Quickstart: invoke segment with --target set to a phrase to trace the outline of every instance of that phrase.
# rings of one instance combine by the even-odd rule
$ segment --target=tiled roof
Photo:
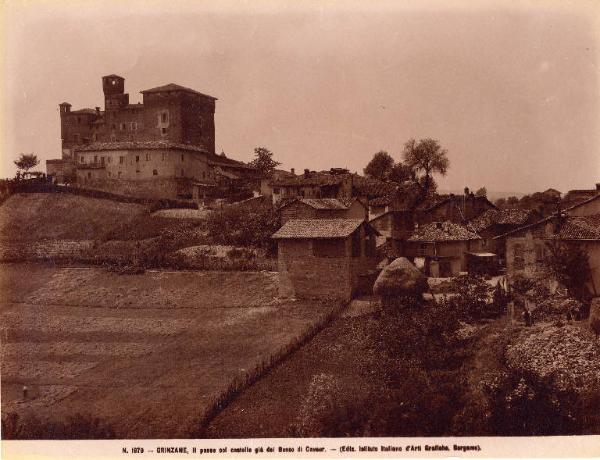
[[[103,76],[103,78],[112,77],[112,78],[116,77],[117,78],[124,79],[124,78],[118,75],[114,74],[110,74],[110,75]]]
[[[204,148],[192,145],[175,143],[167,141],[125,141],[123,142],[98,142],[77,148],[74,150],[81,151],[112,150],[156,149],[175,149],[193,151],[205,153],[209,153]]]
[[[94,115],[98,115],[98,113],[95,109],[87,108],[82,108],[84,109],[79,109],[71,112],[69,113],[76,114],[81,114]]]
[[[301,239],[324,238],[345,238],[352,234],[365,221],[360,219],[306,219],[304,220],[291,220],[286,223],[271,237],[275,239]]]
[[[315,209],[326,210],[345,210],[349,208],[353,201],[354,200],[345,200],[334,198],[308,199],[310,198],[300,198],[289,202],[285,204],[282,208],[287,206],[295,202],[300,202],[305,204]]]
[[[442,205],[451,202],[456,205],[462,201],[464,195],[438,195],[430,201],[424,203],[422,207],[424,211],[430,211],[437,208]],[[487,202],[492,208],[497,208],[494,204],[489,201],[486,196],[476,196],[476,195],[468,199],[474,199],[474,200]]]
[[[480,231],[489,227],[494,224],[507,225],[522,225],[526,224],[531,212],[526,210],[518,209],[490,209],[485,211],[480,215],[469,222],[471,228],[476,231]]]
[[[192,89],[178,85],[178,84],[171,83],[166,85],[165,85],[145,90],[141,91],[142,94],[147,93],[171,92],[176,91],[188,92],[196,94],[215,100],[218,100],[215,97],[204,94]]]
[[[311,173],[307,176],[303,175],[292,177],[284,177],[272,180],[270,185],[283,187],[288,186],[318,186],[339,185],[346,179],[348,179],[348,175],[333,175],[329,173]]]
[[[393,195],[389,194],[388,195],[380,196],[372,199],[368,202],[370,206],[385,206],[389,205],[392,201],[393,197]]]
[[[408,240],[409,241],[437,242],[442,241],[463,241],[481,239],[481,237],[464,226],[448,221],[422,225],[415,229],[412,235]]]
[[[256,170],[256,168],[242,162],[221,156],[213,156],[211,155],[208,160],[208,162],[211,166],[215,166],[227,168],[241,169]]]
[[[555,236],[555,238],[569,240],[600,240],[600,214],[594,214],[596,215],[574,217],[576,216],[569,216],[560,226],[559,232]]]
[[[354,190],[357,195],[365,196],[373,198],[390,195],[396,190],[397,184],[386,182],[373,178],[361,176],[355,173],[352,177]]]

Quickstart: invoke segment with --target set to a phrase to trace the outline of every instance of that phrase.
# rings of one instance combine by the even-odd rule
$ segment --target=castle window
[[[94,163],[95,165],[98,161],[98,156],[94,156]]]
[[[130,125],[130,130],[134,131],[137,130],[137,122],[131,122]]]
[[[88,172],[87,175],[88,178],[91,178],[91,172]]]
[[[166,161],[165,160],[166,155],[163,151],[162,156],[162,161]]]
[[[123,131],[126,129],[126,124],[124,123],[120,123],[119,128],[122,132]]]
[[[168,113],[164,112],[161,115],[161,121],[162,123],[166,123],[168,120]]]
[[[153,174],[154,176],[158,175],[158,173],[156,169],[153,170]]]
[[[162,135],[166,135],[167,133],[167,128],[163,128],[165,127],[161,128],[161,133]]]
[[[119,162],[120,164],[124,164],[124,156],[120,156],[119,158]]]
[[[122,176],[121,175],[121,171],[118,171],[118,177]]]
[[[112,163],[112,157],[110,156],[107,157],[107,162],[110,163]]]
[[[113,132],[113,134],[111,134],[110,138],[111,142],[115,142],[116,140],[116,136]]]
[[[136,155],[136,162],[139,162],[139,157],[140,156]]]
[[[100,160],[101,160],[101,164],[104,165],[105,163],[105,158],[103,155]]]
[[[80,158],[80,162],[81,164],[85,163],[85,159],[84,156],[81,156]]]
[[[150,154],[147,153],[146,156],[146,161],[149,161],[150,159]]]
[[[184,156],[182,153],[181,158],[182,163],[184,160]]]

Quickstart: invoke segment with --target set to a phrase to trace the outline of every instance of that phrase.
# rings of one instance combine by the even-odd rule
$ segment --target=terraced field
[[[34,414],[41,419],[52,418],[60,419],[79,412],[101,417],[113,425],[120,438],[164,438],[183,437],[209,404],[231,381],[281,349],[313,325],[328,309],[321,305],[277,299],[276,272],[150,272],[140,275],[120,275],[96,269],[58,268],[32,264],[0,265],[0,316],[2,348],[1,374],[2,384],[2,413]],[[22,389],[25,384],[29,389],[28,397],[24,400]]]

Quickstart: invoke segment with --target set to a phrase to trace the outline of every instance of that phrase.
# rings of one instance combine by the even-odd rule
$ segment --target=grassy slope
[[[93,269],[62,269],[17,264],[1,266],[4,303],[0,301],[0,322],[3,326],[2,397],[3,416],[9,411],[61,419],[78,412],[91,413],[113,424],[119,437],[162,438],[186,436],[186,430],[199,420],[205,406],[227,386],[233,378],[246,372],[284,346],[312,325],[326,311],[322,306],[301,302],[281,302],[276,300],[276,281],[272,273],[191,273],[155,272],[142,275],[122,276]],[[31,398],[27,403],[21,401],[20,391],[24,383],[29,387]]]
[[[97,199],[67,194],[18,194],[10,197],[0,208],[0,238],[15,241],[35,241],[47,239],[84,240],[94,239],[115,228],[133,221],[143,215],[145,211],[144,207],[136,204],[120,203],[108,200]]]

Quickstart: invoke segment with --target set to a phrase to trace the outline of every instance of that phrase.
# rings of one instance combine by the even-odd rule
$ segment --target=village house
[[[294,171],[290,174],[277,174],[261,183],[261,191],[263,195],[271,196],[274,204],[296,198],[336,198],[341,199],[358,198],[370,206],[369,201],[375,198],[391,194],[396,190],[396,185],[356,174],[352,174],[345,168],[331,168],[330,170],[317,172],[305,169],[303,175],[295,175]]]
[[[370,292],[376,275],[375,237],[378,233],[363,219],[305,219],[288,221],[272,236],[278,242],[278,268],[282,295],[300,298],[335,298],[348,301],[355,295]]]
[[[220,175],[236,176],[247,174],[256,176],[256,171],[244,164],[215,154],[215,134],[214,115],[216,98],[176,84],[170,84],[141,91],[143,103],[129,104],[129,95],[124,92],[124,79],[116,74],[102,77],[104,97],[104,108],[71,110],[71,104],[65,102],[60,104],[62,159],[48,160],[46,164],[47,172],[58,182],[74,182],[80,186],[142,196],[172,198],[177,197],[191,197],[193,182],[210,183],[218,181]]]
[[[577,189],[568,191],[565,195],[563,199],[561,204],[562,208],[568,208],[580,203],[588,200],[595,197],[596,195],[600,194],[600,183],[597,183],[594,189]]]
[[[298,219],[329,219],[334,218],[357,219],[367,220],[368,211],[363,202],[355,198],[351,199],[321,198],[322,199],[308,198],[300,198],[288,202],[279,208],[280,221],[282,225],[291,220]]]
[[[498,208],[484,196],[476,196],[466,188],[463,195],[437,195],[434,200],[429,201],[420,206],[415,216],[416,222],[420,224],[425,224],[434,222],[447,221],[453,222],[459,224],[463,224],[480,215],[487,210],[496,209]]]
[[[559,243],[568,247],[577,247],[581,249],[587,254],[592,277],[587,284],[587,289],[592,296],[600,296],[600,214],[577,216],[570,215],[566,212],[562,212],[536,223],[526,226],[503,235],[506,240],[506,251],[507,271],[509,275],[520,275],[530,278],[547,278],[546,261],[550,253],[548,245],[554,243]]]
[[[424,273],[432,277],[446,277],[455,276],[468,269],[468,254],[479,254],[475,257],[494,257],[491,253],[485,252],[484,241],[479,235],[471,231],[466,226],[447,221],[424,224],[417,226],[410,237],[404,242],[403,255],[414,262],[416,258],[422,258],[424,262]]]
[[[501,265],[504,263],[506,250],[505,245],[505,240],[502,238],[495,238],[510,231],[535,222],[540,220],[543,216],[537,211],[533,210],[511,209],[488,209],[480,215],[469,221],[468,228],[481,236],[484,240],[486,250],[497,254]]]

